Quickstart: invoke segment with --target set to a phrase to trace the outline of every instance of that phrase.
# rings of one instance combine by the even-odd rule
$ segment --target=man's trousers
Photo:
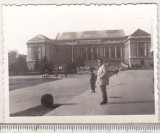
[[[103,102],[107,102],[107,96],[106,85],[100,85],[100,86],[102,93]]]

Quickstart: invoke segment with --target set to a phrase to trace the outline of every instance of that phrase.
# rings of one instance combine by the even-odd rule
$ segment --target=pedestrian
[[[91,72],[90,76],[90,80],[91,90],[94,94],[95,92],[95,88],[96,76],[94,72],[94,69],[92,68],[90,68],[90,72]]]
[[[119,70],[116,66],[115,72],[116,76],[119,72]]]
[[[96,84],[100,86],[102,94],[102,98],[103,98],[102,102],[100,102],[100,105],[106,104],[108,102],[107,95],[106,86],[109,85],[109,74],[108,69],[106,64],[104,64],[103,59],[99,59],[98,61],[98,65],[99,67],[97,73],[97,79]]]
[[[68,72],[66,68],[64,74],[65,78],[69,77],[68,76]]]
[[[58,78],[58,74],[59,74],[58,70],[56,68],[55,74],[56,80]]]

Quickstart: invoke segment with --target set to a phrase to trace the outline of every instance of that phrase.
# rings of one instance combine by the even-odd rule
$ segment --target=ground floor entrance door
[[[141,60],[141,65],[144,66],[145,64],[144,60]]]

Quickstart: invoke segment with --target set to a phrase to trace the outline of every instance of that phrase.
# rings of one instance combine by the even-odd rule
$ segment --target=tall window
[[[111,58],[115,58],[115,47],[111,47]]]
[[[109,58],[109,47],[105,47],[105,58]]]
[[[76,59],[77,57],[77,48],[73,48],[73,58]]]
[[[143,42],[139,42],[138,45],[138,56],[143,57],[147,56],[148,54],[148,45]]]
[[[38,59],[39,51],[38,47],[36,46],[32,46],[31,49],[31,59],[33,60],[37,60]]]
[[[93,48],[93,59],[96,60],[97,58],[97,48]]]
[[[146,43],[146,56],[148,56],[149,49],[148,46],[150,44]]]
[[[117,49],[117,58],[121,58],[121,47],[116,47]]]
[[[83,60],[86,60],[86,48],[82,48],[82,56]]]
[[[82,53],[83,54],[82,52],[82,48],[80,48],[80,56],[81,60],[83,57]]]
[[[88,58],[88,60],[91,60],[91,48],[87,48]]]

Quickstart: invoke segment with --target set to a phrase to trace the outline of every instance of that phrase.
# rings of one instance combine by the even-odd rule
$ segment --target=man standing
[[[106,86],[109,85],[109,77],[107,65],[103,63],[103,59],[99,59],[98,62],[99,70],[98,68],[97,77],[97,84],[99,84],[102,92],[102,96],[103,100],[100,104],[101,105],[106,104],[108,102],[107,99],[107,95]]]

